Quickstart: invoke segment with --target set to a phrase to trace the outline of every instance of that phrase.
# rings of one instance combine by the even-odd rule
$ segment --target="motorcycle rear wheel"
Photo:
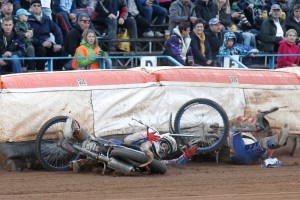
[[[112,150],[110,155],[113,157],[118,157],[119,159],[128,160],[128,159],[134,161],[132,162],[137,164],[136,167],[137,167],[142,164],[147,162],[148,160],[147,156],[141,152],[135,151],[137,150],[132,150],[124,148],[116,148]],[[165,174],[167,171],[167,166],[163,163],[158,160],[155,159],[148,165],[151,171],[151,172],[159,174]]]
[[[61,147],[61,143],[63,140],[63,128],[65,123],[68,118],[67,116],[58,116],[53,118],[52,118],[45,123],[40,129],[37,136],[35,143],[35,153],[42,166],[46,169],[52,171],[66,171],[71,169],[69,165],[70,162],[79,158],[79,153],[70,153],[65,150]],[[74,139],[75,140],[69,141],[70,146],[78,141]]]

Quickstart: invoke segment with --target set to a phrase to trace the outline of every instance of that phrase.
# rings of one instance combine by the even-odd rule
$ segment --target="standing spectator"
[[[23,56],[23,48],[21,47],[19,39],[17,38],[17,34],[14,32],[13,27],[13,19],[10,17],[4,17],[1,26],[2,26],[2,30],[0,32],[0,56],[3,58],[16,58],[12,60],[1,60],[0,58],[0,68],[1,74],[5,71],[11,71],[14,73],[21,73],[22,71],[20,60],[18,58]]]
[[[74,56],[83,57],[88,57],[86,58],[74,58],[72,64],[73,69],[79,69],[83,70],[90,69],[99,69],[100,67],[100,60],[97,58],[87,58],[90,56],[102,56],[103,52],[99,46],[96,34],[93,30],[89,29],[88,29],[83,32],[83,37],[82,42],[81,42],[79,47],[77,48]]]
[[[194,23],[194,26],[193,30],[190,34],[191,40],[191,47],[194,59],[194,61],[196,65],[209,66],[213,66],[214,64],[212,61],[212,54],[210,46],[208,41],[205,36],[204,31],[204,23],[201,19],[197,19]]]
[[[35,49],[35,53],[36,57],[48,57],[46,56],[54,57],[61,56],[63,52],[63,47],[62,49],[63,41],[63,36],[61,31],[59,27],[47,16],[42,14],[41,5],[41,0],[32,0],[30,4],[31,15],[29,17],[28,21],[34,31],[33,32],[34,37],[33,38],[33,45]],[[62,60],[58,59],[54,59],[53,62],[54,66],[53,67],[54,70],[62,70]],[[46,60],[36,60],[36,70],[44,70],[45,66]],[[50,37],[50,33],[54,33],[53,34],[55,38],[55,43],[51,42]]]
[[[188,65],[193,65],[193,60],[191,60],[192,56],[192,51],[190,46],[191,40],[189,36],[190,30],[190,23],[188,22],[181,22],[177,27],[173,29],[173,33],[170,38],[166,42],[166,49],[164,53],[164,55],[172,56],[175,59],[183,65],[185,66]],[[187,58],[190,57],[190,59]]]
[[[300,35],[300,4],[298,4],[293,7],[293,10],[290,16],[286,19],[285,24],[286,30],[293,29],[295,29],[296,30],[298,35]]]
[[[158,18],[155,21],[155,25],[162,25],[165,18],[168,12],[167,9],[159,5],[158,1],[156,0],[137,0],[137,6],[142,16],[147,20],[149,24],[152,24],[152,20],[156,17]],[[158,31],[160,29],[156,29],[158,30],[154,32],[154,36],[157,37],[162,37],[165,35]]]
[[[196,16],[195,7],[194,3],[191,2],[191,0],[177,0],[171,4],[169,12],[170,12],[169,29],[170,30],[172,31],[174,28],[182,22],[187,21],[191,22],[193,24],[197,18]]]
[[[209,29],[205,31],[205,35],[208,41],[211,48],[212,54],[212,58],[215,64],[215,66],[220,66],[220,63],[216,61],[220,60],[215,56],[217,55],[221,46],[223,42],[223,34],[221,33],[221,29],[222,27],[219,20],[220,19],[214,18],[209,21]]]
[[[1,4],[0,22],[0,26],[2,22],[4,17],[12,17],[13,21],[14,20],[13,11],[13,1],[11,0],[3,0]],[[15,21],[14,22],[15,24]]]
[[[284,39],[283,38],[285,31],[285,27],[281,18],[280,20],[281,11],[281,7],[277,4],[273,4],[271,8],[270,15],[262,24],[260,31],[262,46],[262,50],[266,52],[278,52],[279,42]]]
[[[295,41],[298,35],[297,34],[296,30],[292,29],[289,29],[286,33],[286,39],[279,42],[280,45],[278,50],[278,54],[300,54],[300,48],[295,43]],[[294,67],[299,66],[300,62],[300,57],[299,55],[297,56],[278,56],[277,61],[277,68],[290,67]]]
[[[89,14],[85,12],[81,12],[83,13],[79,13],[77,22],[76,23],[74,26],[74,28],[70,31],[66,37],[65,42],[65,52],[66,56],[73,56],[75,53],[77,47],[81,45],[80,44],[83,39],[83,37],[82,36],[84,31],[88,29],[92,29],[91,24],[91,20]],[[105,67],[106,69],[110,69],[112,68],[112,64],[110,59],[105,59]],[[66,69],[70,69],[71,67],[72,62],[68,62],[64,67]]]
[[[197,0],[195,4],[196,6],[196,8],[195,9],[197,18],[199,18],[205,21],[206,23],[205,28],[208,28],[208,24],[209,20],[216,17],[217,16],[217,12],[216,8],[212,2],[213,1],[205,0]]]
[[[14,29],[18,36],[18,37],[20,40],[24,45],[25,51],[25,55],[28,57],[35,57],[35,51],[32,43],[33,41],[33,30],[29,23],[28,22],[28,16],[31,15],[29,12],[22,8],[19,8],[16,13],[16,17],[18,18]],[[28,65],[27,69],[30,70],[34,70],[35,68],[35,61],[33,60],[26,60],[27,65]]]

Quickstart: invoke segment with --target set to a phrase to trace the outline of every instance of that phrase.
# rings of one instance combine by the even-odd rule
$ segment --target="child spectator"
[[[104,56],[105,52],[99,47],[98,42],[96,35],[96,34],[93,30],[89,29],[88,29],[83,32],[83,39],[78,48],[77,48],[74,56],[81,56],[88,57],[86,58],[74,58],[72,64],[72,68],[75,69],[79,69],[83,70],[90,69],[99,69],[100,67],[100,63],[99,58],[88,58],[90,56]]]
[[[32,44],[33,40],[33,30],[29,23],[27,22],[28,20],[28,16],[31,15],[29,12],[22,8],[21,8],[17,10],[16,14],[17,20],[14,28],[20,41],[20,42],[24,44],[25,55],[28,57],[35,57],[35,50]],[[27,63],[28,65],[27,69],[30,70],[34,70],[35,68],[35,61],[33,60],[28,60]]]
[[[292,29],[289,29],[286,33],[286,39],[282,40],[279,44],[278,54],[300,54],[300,50],[298,46],[295,43],[297,37],[297,33],[296,30]],[[294,67],[299,66],[300,62],[300,56],[278,56],[277,61],[277,68],[290,67]]]
[[[243,56],[248,55],[252,56],[253,54],[258,52],[258,50],[250,46],[247,46],[239,44],[236,41],[236,37],[234,33],[230,31],[224,34],[224,39],[223,44],[220,48],[219,51],[219,55],[241,55]],[[243,63],[249,65],[251,64],[251,60],[248,59],[250,58],[245,58],[244,60],[243,58]]]

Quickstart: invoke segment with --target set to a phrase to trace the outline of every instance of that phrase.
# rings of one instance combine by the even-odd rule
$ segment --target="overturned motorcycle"
[[[79,124],[76,120],[72,121],[73,130],[66,130],[66,124],[70,118],[66,116],[58,116],[49,120],[43,125],[39,131],[36,139],[35,148],[36,155],[43,167],[51,171],[62,171],[69,170],[74,167],[75,161],[81,158],[91,161],[103,167],[103,175],[107,168],[127,174],[146,174],[150,173],[165,174],[167,171],[167,167],[161,160],[169,157],[176,152],[183,153],[182,149],[196,145],[199,153],[208,153],[214,151],[220,147],[228,135],[229,124],[227,115],[220,105],[210,100],[206,99],[194,99],[183,105],[176,114],[174,124],[175,130],[173,130],[171,116],[169,121],[170,133],[161,134],[154,128],[144,124],[139,120],[134,120],[146,127],[144,131],[134,133],[128,136],[123,140],[95,138],[87,133]],[[155,138],[159,135],[158,139],[149,140],[148,136]],[[136,140],[139,136],[141,140]]]
[[[127,174],[139,174],[150,173],[165,174],[167,171],[167,166],[159,160],[154,159],[145,166],[143,164],[148,163],[148,158],[142,150],[137,145],[127,145],[122,141],[114,139],[107,140],[102,138],[95,138],[89,135],[84,129],[80,128],[77,121],[73,120],[78,128],[75,128],[72,132],[64,130],[66,122],[69,118],[66,116],[57,116],[47,121],[40,129],[36,139],[35,148],[36,155],[43,167],[51,171],[63,171],[70,170],[75,161],[82,157],[95,161],[100,165],[102,164],[104,174],[107,168]]]

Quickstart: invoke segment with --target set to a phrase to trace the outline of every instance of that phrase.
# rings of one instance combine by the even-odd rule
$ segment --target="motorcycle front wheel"
[[[63,132],[63,128],[65,123],[68,118],[67,116],[57,116],[47,121],[40,129],[37,136],[35,143],[35,153],[42,166],[46,169],[52,171],[65,171],[70,170],[69,162],[79,159],[79,153],[71,153],[62,148],[62,143],[64,140]],[[76,139],[69,141],[67,145],[71,146],[75,143],[78,143]]]
[[[229,122],[228,117],[222,106],[215,102],[211,100],[203,98],[196,98],[198,99],[193,99],[185,103],[178,111],[175,117],[174,125],[176,134],[183,134],[190,135],[190,137],[180,137],[179,142],[181,145],[185,145],[189,146],[193,145],[197,145],[199,153],[206,153],[211,152],[219,148],[226,139],[228,135],[229,129]]]
[[[116,148],[111,151],[110,156],[116,157],[123,160],[132,160],[132,161],[137,164],[135,166],[137,167],[142,164],[147,162],[148,158],[147,157],[144,153],[138,151],[125,148]],[[167,166],[163,163],[155,159],[148,165],[151,171],[151,172],[159,174],[165,174],[167,171]]]

